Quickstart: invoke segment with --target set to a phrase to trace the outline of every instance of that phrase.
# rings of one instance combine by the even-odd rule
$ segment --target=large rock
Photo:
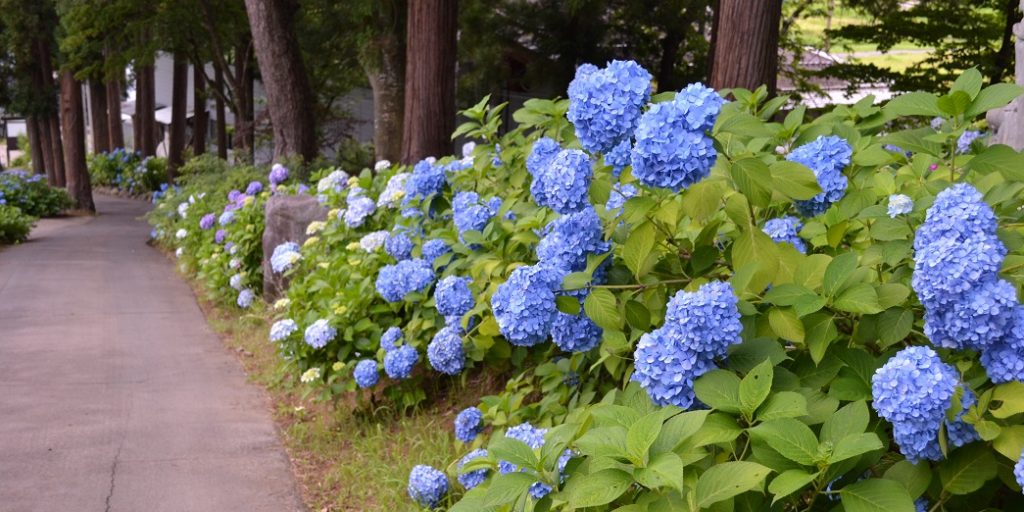
[[[275,247],[282,243],[290,241],[301,245],[307,238],[306,229],[311,222],[325,219],[328,211],[315,197],[303,195],[274,195],[268,201],[265,208],[265,229],[262,240],[264,259],[262,263],[264,279],[264,297],[269,303],[282,296],[287,288],[287,279],[280,275],[272,272],[269,259]]]

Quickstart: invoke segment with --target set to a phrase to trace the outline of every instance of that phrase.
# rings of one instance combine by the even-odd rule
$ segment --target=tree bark
[[[254,118],[254,73],[251,64],[251,55],[249,50],[252,45],[252,38],[245,38],[239,42],[235,49],[235,72],[236,82],[233,94],[235,98],[235,121],[234,152],[236,161],[252,162],[254,158],[255,127]]]
[[[738,88],[755,89],[761,85],[767,85],[769,95],[775,95],[778,64],[779,27],[781,16],[781,0],[720,0],[716,18],[715,47],[710,82],[715,89]]]
[[[380,1],[375,8],[373,21],[378,35],[364,46],[360,59],[373,93],[374,117],[374,147],[376,160],[401,161],[402,142],[405,76],[405,17],[407,9],[405,0]]]
[[[1019,0],[1005,0],[1004,15],[1005,22],[1000,47],[995,57],[992,69],[989,78],[992,83],[999,83],[1012,71],[1015,49],[1013,29],[1014,25],[1019,21],[1020,17],[1018,9]]]
[[[245,0],[246,7],[255,46],[255,51],[267,97],[267,102],[273,130],[275,160],[292,155],[299,155],[307,162],[316,158],[317,144],[313,113],[314,99],[294,29],[294,18],[299,4],[292,0]]]
[[[121,118],[121,92],[120,81],[117,79],[111,79],[106,82],[107,125],[110,149],[124,148],[125,144],[124,139],[123,126]]]
[[[207,102],[207,98],[205,76],[203,68],[204,64],[199,62],[193,64],[193,87],[194,107],[192,147],[194,155],[199,155],[205,153],[206,149],[207,129],[209,117],[206,107]]]
[[[64,156],[64,145],[62,141],[61,124],[61,118],[57,109],[53,109],[49,116],[49,141],[52,164],[54,168],[55,186],[62,187],[66,187],[66,176]]]
[[[109,139],[109,132],[107,124],[107,112],[106,89],[102,83],[95,79],[90,79],[88,83],[89,87],[90,107],[90,117],[92,132],[92,147],[94,153],[107,152],[111,150]]]
[[[136,72],[136,121],[138,125],[138,140],[136,140],[136,146],[141,153],[143,157],[155,155],[156,149],[155,102],[155,80],[153,63],[139,65]]]
[[[215,86],[218,92],[215,96],[216,122],[216,135],[217,153],[219,158],[226,160],[228,156],[228,140],[225,115],[226,111],[224,97],[224,81],[220,66],[215,66]]]
[[[95,211],[86,163],[86,156],[84,118],[82,104],[81,84],[75,79],[72,70],[65,69],[61,73],[60,85],[61,89],[62,132],[64,141],[64,159],[66,174],[67,191],[79,209]]]
[[[457,15],[457,0],[416,0],[408,2],[403,142],[402,160],[409,164],[428,156],[440,157],[449,154],[452,150],[451,134],[454,129],[455,117],[455,78]]]
[[[19,149],[24,152],[27,148],[31,156],[32,169],[35,174],[47,176],[47,181],[52,185],[54,182],[53,169],[45,165],[45,160],[41,135],[40,123],[35,115],[26,117],[26,126],[29,143],[29,148],[20,147]]]
[[[189,63],[184,55],[175,53],[173,59],[172,94],[171,112],[172,116],[168,148],[168,157],[167,174],[168,182],[173,182],[179,168],[184,162],[184,151],[186,144],[187,104]]]

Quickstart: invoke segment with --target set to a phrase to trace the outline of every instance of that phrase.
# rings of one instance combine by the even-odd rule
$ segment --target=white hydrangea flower
[[[391,162],[387,160],[381,160],[376,162],[374,166],[374,171],[379,172],[387,169],[391,167]]]
[[[242,289],[244,276],[239,273],[232,275],[229,279],[229,285],[234,289],[239,291]]]
[[[349,177],[348,174],[341,170],[335,170],[326,176],[320,179],[317,184],[317,189],[318,193],[323,194],[329,191],[339,191],[344,188]]]
[[[310,383],[320,378],[321,374],[321,371],[319,367],[313,367],[304,372],[299,379],[303,383]]]
[[[236,254],[238,250],[238,246],[236,245],[232,245],[228,252],[230,255],[234,255]]]
[[[183,255],[183,248],[178,248],[175,252],[175,254],[176,258],[180,259]]]
[[[184,239],[187,235],[187,231],[183,228],[182,228],[178,230],[177,231],[175,235],[178,240],[180,240]]]
[[[364,236],[360,239],[359,246],[366,252],[371,253],[377,251],[383,244],[389,235],[388,231],[383,230],[370,233]]]
[[[311,236],[316,234],[323,230],[326,224],[322,221],[313,221],[307,226],[306,233],[307,235]]]
[[[177,210],[179,216],[183,219],[187,218],[187,213],[190,203],[188,202],[183,202],[178,205]]]
[[[239,269],[241,265],[241,261],[237,258],[233,258],[229,261],[229,265],[228,265],[230,269],[235,270]]]
[[[379,197],[377,201],[377,206],[382,207],[393,208],[398,206],[405,195],[405,189],[406,183],[411,175],[410,173],[399,173],[390,178],[384,190]]]
[[[276,301],[273,305],[274,309],[281,310],[287,308],[290,304],[290,298],[281,298]]]
[[[465,143],[462,147],[462,154],[463,158],[471,158],[476,146],[476,143],[472,141]]]

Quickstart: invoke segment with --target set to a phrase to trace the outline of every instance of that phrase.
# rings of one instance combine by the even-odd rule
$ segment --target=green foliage
[[[0,244],[13,244],[21,242],[27,239],[29,233],[36,221],[36,218],[25,214],[17,207],[0,203]]]
[[[33,175],[21,169],[14,169],[0,173],[0,203],[16,207],[28,216],[37,217],[50,217],[55,216],[72,207],[73,203],[70,197],[64,189],[49,186],[41,175]]]
[[[145,193],[159,190],[166,181],[166,159],[161,157],[148,157],[144,159],[137,153],[119,148],[113,152],[93,154],[88,163],[88,167],[92,184],[117,188],[133,193]]]

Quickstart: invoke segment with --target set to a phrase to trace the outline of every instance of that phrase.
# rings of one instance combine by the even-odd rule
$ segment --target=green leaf
[[[609,290],[601,288],[594,288],[584,301],[584,310],[587,316],[598,325],[605,329],[618,330],[621,326],[622,320],[618,311],[615,297]]]
[[[1024,426],[1020,425],[1004,426],[1000,433],[993,442],[993,448],[1000,453],[1009,459],[1014,461],[1019,460],[1024,449]]]
[[[678,446],[697,432],[705,422],[710,411],[706,410],[701,410],[697,411],[689,411],[676,415],[664,422],[658,437],[651,448],[651,454],[657,454],[674,450]]]
[[[626,456],[625,440],[627,433],[626,427],[618,426],[604,426],[590,429],[576,441],[576,446],[580,449],[581,453],[590,457],[613,457],[618,458]]]
[[[938,99],[934,94],[923,92],[911,92],[896,97],[889,101],[882,109],[888,113],[897,116],[927,116],[931,117],[943,115],[938,106]]]
[[[767,475],[772,471],[768,468],[756,463],[744,461],[731,461],[714,465],[702,474],[698,480],[696,488],[697,504],[702,509],[740,494],[760,487]]]
[[[949,94],[940,97],[937,104],[941,110],[950,116],[957,116],[965,112],[971,103],[972,99],[968,94],[962,91],[954,91]]]
[[[773,374],[773,366],[770,360],[765,360],[748,373],[741,381],[739,387],[739,399],[741,412],[748,418],[753,417],[753,414],[764,401],[771,389]]]
[[[819,297],[814,292],[801,285],[793,283],[784,283],[776,286],[769,290],[764,296],[764,300],[777,306],[793,306],[799,303]]]
[[[821,441],[830,442],[834,445],[846,438],[866,432],[870,418],[870,415],[865,401],[861,400],[850,403],[836,411],[822,426],[820,437]]]
[[[629,325],[635,329],[643,331],[647,330],[650,326],[650,313],[646,306],[639,302],[634,300],[628,300],[625,305],[625,309],[626,319]]]
[[[899,483],[891,480],[879,479],[869,479],[846,486],[840,492],[842,502],[845,512],[915,512],[915,507],[911,498],[905,487]]]
[[[653,250],[656,242],[655,233],[655,226],[649,222],[645,222],[632,231],[622,249],[622,258],[627,267],[632,271],[637,278],[642,277],[645,273],[645,263]]]
[[[699,377],[694,384],[694,390],[698,399],[712,408],[731,413],[736,413],[740,412],[739,390],[740,380],[736,375],[731,372],[723,370],[713,370]]]
[[[663,419],[663,415],[659,410],[648,414],[637,421],[629,427],[626,438],[626,445],[627,453],[636,466],[643,466],[648,461],[648,450],[655,441],[660,433]]]
[[[568,290],[574,290],[586,287],[592,281],[592,275],[587,272],[574,272],[566,275],[563,281],[563,289]]]
[[[514,502],[526,493],[527,493],[531,485],[537,481],[537,477],[526,473],[518,472],[513,473],[499,474],[493,477],[487,490],[487,494],[483,504],[486,507],[493,507]]]
[[[647,467],[635,469],[633,476],[637,482],[651,489],[656,489],[662,487],[674,488],[681,491],[684,475],[684,465],[678,454],[670,451],[655,456]]]
[[[891,307],[904,304],[910,293],[909,287],[899,283],[885,283],[876,287],[879,304],[881,307],[887,309]]]
[[[998,172],[1008,179],[1018,181],[1024,181],[1024,156],[1006,145],[996,144],[987,148],[972,158],[965,167],[983,174]]]
[[[768,490],[774,497],[772,503],[772,507],[779,500],[801,489],[813,481],[821,472],[810,473],[803,470],[791,469],[780,474],[769,483]]]
[[[829,464],[834,464],[865,453],[881,449],[883,446],[877,434],[873,433],[862,433],[843,438],[834,446],[831,454],[828,459]]]
[[[757,412],[757,420],[763,422],[783,418],[798,418],[807,415],[807,402],[805,397],[798,393],[790,391],[781,391],[772,394],[768,397],[764,404]]]
[[[758,294],[764,290],[767,286],[774,279],[779,266],[779,255],[777,245],[763,231],[757,228],[753,228],[741,232],[732,247],[732,257],[735,268],[740,268],[749,263],[756,262],[758,266],[745,291]],[[736,290],[739,293],[745,290]]]
[[[783,418],[766,422],[751,429],[750,432],[757,438],[765,442],[773,449],[788,459],[803,465],[812,466],[816,463],[818,452],[818,442],[814,434],[807,425],[797,420],[789,418]]]
[[[484,505],[488,489],[482,486],[478,486],[462,496],[459,501],[450,508],[448,512],[491,512],[495,507],[487,507]]]
[[[867,283],[859,283],[844,291],[834,303],[833,306],[839,310],[853,313],[868,314],[874,314],[882,311],[874,286]]]
[[[910,333],[912,329],[914,318],[913,311],[907,308],[894,307],[887,310],[880,315],[878,319],[878,332],[882,347],[884,348],[899,342],[906,338]]]
[[[1018,85],[1006,83],[998,83],[982,89],[966,111],[965,116],[969,119],[991,110],[1000,108],[1006,105],[1012,101],[1024,91],[1024,88]]]
[[[981,90],[983,83],[983,76],[975,66],[966,70],[959,76],[951,87],[951,91],[962,91],[967,94],[970,100],[974,100],[978,95]]]
[[[772,330],[782,339],[802,344],[805,339],[805,332],[804,327],[800,319],[792,308],[786,308],[774,307],[769,310],[768,319]]]
[[[941,142],[928,139],[936,134],[930,127],[926,126],[921,128],[899,131],[880,138],[878,142],[885,144],[893,144],[905,150],[919,153],[923,153],[934,156],[940,156],[944,150]]]
[[[569,498],[570,506],[574,508],[592,507],[608,504],[622,495],[633,482],[633,478],[624,471],[616,469],[605,469],[595,473],[570,479],[565,491]]]
[[[952,494],[968,494],[977,490],[996,475],[996,463],[991,451],[984,444],[974,443],[953,451],[948,459],[939,467],[939,475],[943,486],[943,490]]]
[[[533,449],[521,441],[511,438],[502,436],[493,439],[488,447],[489,454],[501,460],[507,461],[524,468],[538,469],[539,461]]]
[[[910,238],[910,228],[905,221],[886,217],[877,219],[872,223],[870,230],[872,238],[879,241],[906,240]]]
[[[753,218],[751,216],[750,205],[745,195],[733,193],[726,200],[724,209],[727,216],[742,230],[752,230],[754,226]]]
[[[739,191],[745,195],[753,206],[763,207],[767,206],[771,198],[772,192],[772,175],[769,166],[759,159],[751,157],[737,159],[730,167],[730,173]]]
[[[822,191],[812,170],[801,164],[783,160],[775,163],[770,166],[771,175],[774,181],[774,189],[793,200],[809,200]]]
[[[907,490],[912,499],[921,496],[927,489],[932,479],[932,475],[931,470],[928,464],[914,464],[906,460],[902,460],[890,467],[885,473],[884,478],[895,481],[900,482]]]
[[[830,345],[837,338],[838,333],[833,316],[824,312],[814,314],[808,317],[804,320],[806,336],[805,341],[812,359],[815,364],[820,364]]]
[[[556,297],[556,306],[559,311],[571,315],[578,315],[580,311],[580,304],[578,299],[572,296],[566,296],[565,295]]]
[[[858,258],[856,253],[851,252],[847,252],[834,257],[828,265],[825,271],[822,284],[824,293],[829,296],[835,295],[857,267]]]

